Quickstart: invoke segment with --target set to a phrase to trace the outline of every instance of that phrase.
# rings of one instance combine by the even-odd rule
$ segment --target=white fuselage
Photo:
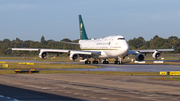
[[[121,58],[127,55],[129,50],[129,47],[126,41],[123,36],[110,36],[102,39],[98,39],[94,40],[96,39],[86,40],[79,40],[80,47],[82,50],[93,51],[101,52],[101,55],[97,58],[114,58],[121,57]]]

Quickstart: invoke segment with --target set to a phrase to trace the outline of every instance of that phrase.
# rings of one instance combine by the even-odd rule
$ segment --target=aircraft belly
[[[104,50],[104,54],[105,53],[107,57],[105,58],[114,58],[119,56],[119,53],[117,53],[117,50]]]
[[[107,50],[103,52],[107,53],[106,54],[108,58],[114,58],[119,57],[123,57],[127,54],[122,51],[118,50]]]

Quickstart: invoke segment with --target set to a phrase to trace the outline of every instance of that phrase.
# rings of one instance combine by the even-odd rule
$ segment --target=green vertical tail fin
[[[88,40],[88,39],[85,29],[81,15],[79,15],[79,19],[80,33],[80,39],[83,40]]]

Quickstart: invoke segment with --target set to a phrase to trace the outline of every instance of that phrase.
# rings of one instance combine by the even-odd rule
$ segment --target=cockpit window
[[[118,38],[118,40],[125,40],[125,38]]]

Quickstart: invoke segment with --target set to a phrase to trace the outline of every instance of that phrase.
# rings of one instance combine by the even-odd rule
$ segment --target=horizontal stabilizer
[[[78,43],[69,42],[59,41],[62,43],[72,44],[77,45],[81,45]]]

